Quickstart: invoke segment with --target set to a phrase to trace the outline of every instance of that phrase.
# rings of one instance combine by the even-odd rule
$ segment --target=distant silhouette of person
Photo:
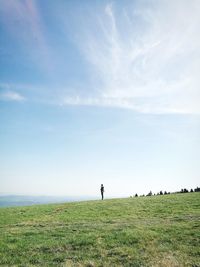
[[[100,188],[102,199],[103,201],[104,197],[104,188],[103,184],[101,184],[101,188]]]

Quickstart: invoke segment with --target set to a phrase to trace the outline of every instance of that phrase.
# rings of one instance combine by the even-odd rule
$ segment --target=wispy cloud
[[[10,91],[6,91],[8,92],[0,93],[0,100],[11,101],[15,101],[20,102],[25,100],[26,98],[19,93],[18,92]]]
[[[38,7],[36,1],[32,0],[25,0],[21,1],[15,0],[8,1],[1,1],[0,12],[0,19],[2,26],[4,26],[9,34],[15,39],[13,39],[25,52],[27,57],[34,61],[35,64],[41,68],[48,71],[52,64],[50,47],[46,39],[46,35],[44,23]]]
[[[60,30],[63,49],[60,49],[61,45],[55,39],[52,45],[55,49],[53,54],[54,61],[51,57],[51,46],[46,37],[51,30],[45,23],[38,2],[31,0],[17,1],[11,0],[2,2],[0,9],[1,14],[0,19],[17,41],[24,44],[28,56],[33,57],[37,65],[48,70],[56,62],[62,63],[52,74],[49,80],[42,84],[34,85],[28,85],[30,97],[33,101],[42,101],[48,103],[67,105],[80,105],[125,108],[144,113],[200,113],[200,92],[199,88],[200,80],[199,72],[200,66],[200,37],[199,33],[200,23],[200,2],[196,0],[190,2],[186,0],[166,1],[149,1],[148,5],[142,1],[132,1],[121,4],[117,2],[109,3],[104,6],[100,4],[91,9],[85,4],[85,12],[80,11],[75,5],[71,17],[55,9],[55,18],[51,23],[56,23],[55,28]],[[73,44],[68,42],[70,37],[74,38],[74,42],[81,53],[75,60],[67,61]],[[16,85],[8,87],[11,92],[17,92],[21,95],[27,95],[27,86],[22,82],[22,86]],[[89,77],[79,76],[82,70],[76,62],[82,57],[88,63],[83,66],[88,70],[83,74]],[[72,72],[73,77],[69,77],[69,68],[78,68]],[[60,4],[61,8],[66,11],[66,4]],[[65,45],[68,52],[63,56]],[[54,85],[51,84],[50,79],[55,80]],[[79,17],[75,21],[74,17]]]
[[[86,105],[109,106],[134,109],[140,112],[155,113],[200,113],[200,93],[199,86],[200,80],[198,72],[200,68],[200,55],[199,51],[200,41],[199,33],[200,21],[200,2],[196,0],[189,3],[185,0],[183,1],[152,1],[148,7],[139,2],[138,5],[126,6],[120,9],[115,5],[109,4],[105,6],[104,11],[101,15],[91,15],[91,20],[80,29],[80,38],[77,44],[88,62],[91,66],[91,75],[93,77],[93,86],[95,90],[88,89],[87,96],[75,95],[69,95],[64,98],[63,103],[74,105]]]
[[[28,99],[25,97],[23,92],[28,88],[22,85],[11,84],[7,83],[0,83],[0,101],[11,101],[22,102]]]

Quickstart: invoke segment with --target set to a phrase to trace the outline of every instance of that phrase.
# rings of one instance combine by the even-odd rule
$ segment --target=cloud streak
[[[33,84],[23,85],[23,80],[19,85],[10,83],[7,92],[7,99],[13,99],[9,92],[29,96],[26,98],[39,102],[63,105],[76,105],[108,107],[131,109],[138,112],[162,114],[163,113],[200,114],[200,95],[199,84],[200,54],[199,50],[200,44],[199,30],[200,26],[200,1],[194,0],[190,3],[186,0],[166,1],[151,1],[147,3],[138,0],[121,4],[117,3],[95,6],[91,9],[84,3],[85,12],[80,11],[75,5],[71,17],[59,9],[55,9],[54,13],[55,17],[50,23],[60,32],[59,41],[46,37],[58,36],[57,31],[51,35],[51,29],[43,16],[38,2],[31,0],[17,1],[3,1],[0,7],[0,19],[7,30],[24,49],[27,56],[32,58],[35,63],[34,70],[44,68],[47,73],[50,69],[51,77],[46,81],[38,81]],[[70,58],[70,51],[77,52],[77,47],[81,53]],[[59,7],[66,12],[68,5],[62,3]],[[76,62],[84,58],[84,65],[79,66]],[[71,37],[74,43],[68,42]],[[54,47],[53,55],[50,47]],[[13,95],[16,100],[21,98]],[[71,72],[74,77],[69,77]],[[82,78],[82,73],[87,76]],[[75,21],[74,17],[79,17]],[[83,72],[82,68],[87,68]],[[25,64],[27,63],[25,55]],[[75,42],[76,48],[73,47]]]
[[[0,93],[0,99],[6,101],[12,101],[21,102],[26,100],[26,98],[19,93],[14,91],[6,91],[8,92]]]
[[[117,10],[117,7],[110,4],[106,5],[103,13],[98,17],[91,16],[91,21],[87,25],[83,25],[84,29],[83,34],[80,32],[81,37],[77,43],[84,56],[91,66],[91,75],[95,81],[93,86],[96,90],[88,89],[87,96],[76,95],[74,96],[66,96],[63,101],[64,104],[81,105],[108,106],[133,109],[139,112],[152,113],[200,113],[200,109],[199,105],[200,97],[199,87],[200,79],[198,73],[198,69],[200,69],[200,55],[199,51],[200,41],[199,33],[200,19],[199,15],[200,9],[200,2],[195,0],[190,3],[187,1],[154,1],[151,6],[147,7],[141,3],[136,6],[127,6],[121,10]]]
[[[7,31],[14,39],[14,42],[16,42],[26,54],[26,57],[30,58],[35,64],[45,71],[49,71],[52,65],[51,54],[50,47],[46,39],[45,27],[38,7],[35,0],[25,0],[21,1],[17,0],[11,0],[9,1],[1,1],[0,12],[0,20]]]

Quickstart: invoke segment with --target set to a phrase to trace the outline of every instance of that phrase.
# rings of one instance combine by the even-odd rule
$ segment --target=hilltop
[[[109,266],[160,266],[164,267],[187,266],[191,266],[195,267],[200,266],[200,262],[199,258],[200,254],[199,244],[200,236],[200,193],[188,193],[186,194],[175,194],[159,196],[143,197],[123,199],[113,199],[101,201],[88,201],[60,204],[38,205],[26,207],[0,208],[0,266],[7,266],[100,266],[104,267]]]

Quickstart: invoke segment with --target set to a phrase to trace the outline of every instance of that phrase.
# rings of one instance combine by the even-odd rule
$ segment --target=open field
[[[175,194],[159,196],[131,198],[125,199],[116,199],[101,201],[78,202],[62,204],[37,205],[28,207],[0,208],[0,266],[97,266],[159,266],[163,267],[184,266],[191,266],[196,267],[200,265],[200,193],[188,193],[186,194]]]

